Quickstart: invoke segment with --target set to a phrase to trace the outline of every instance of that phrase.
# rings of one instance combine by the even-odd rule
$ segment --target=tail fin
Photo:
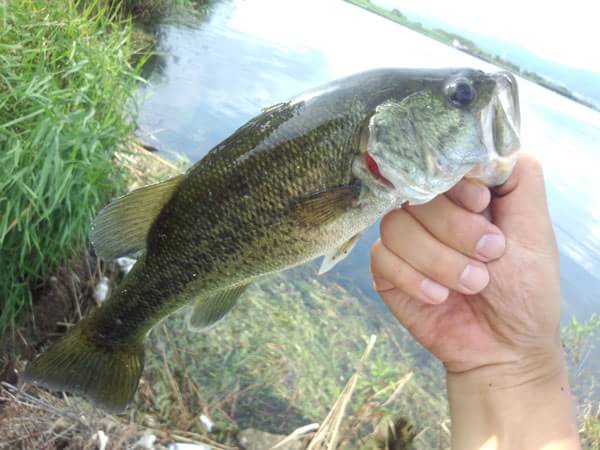
[[[96,406],[112,413],[121,412],[133,399],[143,368],[143,343],[114,346],[107,346],[96,343],[82,332],[81,322],[66,336],[51,346],[48,351],[37,356],[27,367],[25,373],[25,380],[52,390],[66,391],[80,394],[86,397]]]

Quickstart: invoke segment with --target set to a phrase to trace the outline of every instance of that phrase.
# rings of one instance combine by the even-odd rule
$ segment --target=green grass
[[[93,4],[105,8],[112,13],[116,14],[124,18],[130,18],[143,27],[151,27],[162,22],[170,20],[179,16],[184,16],[188,19],[200,18],[206,15],[215,0],[83,0],[83,4]]]
[[[301,268],[285,274],[275,275],[252,286],[225,320],[206,333],[195,334],[186,331],[182,313],[170,319],[153,333],[146,360],[145,382],[141,384],[137,407],[146,413],[156,414],[158,421],[174,428],[200,432],[196,417],[203,412],[217,423],[216,436],[223,442],[234,443],[236,432],[249,427],[285,435],[300,426],[323,420],[355,368],[371,334],[377,334],[378,340],[365,366],[350,405],[343,435],[345,440],[340,448],[355,448],[359,438],[367,435],[384,415],[400,415],[416,426],[417,431],[423,431],[417,442],[419,448],[445,448],[449,438],[443,426],[447,425],[447,410],[442,366],[424,357],[424,352],[398,323],[383,311],[375,312],[373,303],[362,304],[357,296],[331,280],[315,280],[314,268]],[[399,381],[411,371],[414,375],[401,392],[386,405],[382,406],[393,394]]]
[[[353,372],[371,334],[377,334],[378,340],[367,362],[352,399],[343,428],[344,441],[339,448],[360,448],[360,438],[369,434],[382,417],[403,417],[415,426],[418,436],[414,444],[415,449],[443,449],[449,446],[449,420],[443,370],[388,313],[357,292],[341,286],[331,278],[316,278],[310,266],[270,277],[250,287],[237,306],[224,321],[206,333],[196,334],[187,331],[183,322],[184,312],[169,319],[154,332],[147,353],[146,369],[137,404],[138,410],[155,415],[157,421],[170,427],[202,433],[196,417],[205,413],[217,423],[217,431],[210,436],[224,443],[234,444],[237,431],[250,428],[285,434],[303,425],[323,420]],[[568,358],[572,385],[577,398],[578,419],[585,448],[600,449],[600,404],[597,399],[597,373],[586,361],[586,356],[596,340],[600,329],[600,316],[595,316],[583,323],[574,320],[561,331]],[[388,402],[400,379],[412,372],[413,376],[400,392]]]
[[[146,367],[134,405],[124,417],[106,416],[84,401],[71,397],[58,399],[50,397],[53,412],[31,419],[34,413],[40,414],[39,401],[33,409],[9,402],[6,432],[24,441],[41,435],[47,440],[68,433],[69,442],[85,443],[96,430],[104,430],[111,440],[134,445],[147,431],[156,434],[165,446],[177,436],[184,436],[197,442],[216,440],[236,448],[238,432],[249,427],[284,434],[309,423],[322,422],[355,369],[371,333],[379,337],[364,367],[341,429],[343,440],[337,448],[369,450],[387,448],[379,446],[368,446],[362,441],[382,419],[403,417],[415,426],[418,435],[412,449],[444,449],[449,447],[449,424],[443,369],[421,349],[391,315],[356,291],[338,285],[333,277],[315,278],[315,266],[275,275],[251,286],[225,320],[206,333],[190,334],[183,323],[184,312],[170,318],[153,331],[146,353]],[[585,396],[594,373],[582,375],[578,369],[599,334],[600,319],[596,316],[583,323],[575,321],[562,329],[563,341],[569,357],[571,375],[578,399],[578,415],[584,449],[600,449],[600,404],[595,396]],[[215,421],[215,429],[207,437],[197,418],[203,413]],[[16,427],[25,425],[32,420],[37,433],[19,431]],[[57,411],[68,426],[68,430],[56,429]],[[412,378],[399,390],[399,382],[412,373]],[[75,419],[86,416],[85,425]]]
[[[600,314],[596,313],[584,322],[578,321],[574,316],[568,325],[562,329],[562,340],[566,353],[569,366],[570,383],[577,400],[577,411],[580,433],[584,449],[600,450],[600,379],[599,375],[600,365],[593,357],[599,350],[598,343],[600,335]]]
[[[0,336],[13,327],[17,321],[27,313],[31,300],[31,287],[56,266],[84,245],[91,221],[98,209],[124,187],[121,169],[111,162],[114,153],[133,128],[132,120],[126,117],[125,108],[136,87],[136,72],[128,63],[130,52],[130,26],[117,26],[105,9],[93,5],[78,8],[74,1],[47,2],[40,0],[9,0],[3,13],[0,37]]]

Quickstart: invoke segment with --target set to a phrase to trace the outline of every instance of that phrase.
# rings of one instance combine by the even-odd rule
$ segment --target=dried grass
[[[166,450],[171,442],[181,442],[206,445],[218,450],[235,450],[236,448],[220,444],[202,435],[183,430],[166,430],[144,425],[141,421],[153,422],[150,416],[139,417],[133,413],[127,417],[110,415],[91,407],[88,403],[66,395],[57,397],[41,389],[31,386],[24,390],[3,382],[0,386],[0,403],[2,410],[0,417],[0,449],[97,449],[101,435],[108,437],[107,448],[114,449],[144,447],[141,444],[151,436],[156,436],[152,447],[157,450]]]

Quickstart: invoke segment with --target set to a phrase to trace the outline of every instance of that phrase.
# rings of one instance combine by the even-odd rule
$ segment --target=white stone
[[[95,287],[94,294],[94,298],[99,306],[101,304],[106,300],[109,291],[110,290],[108,277],[102,276],[98,282]]]

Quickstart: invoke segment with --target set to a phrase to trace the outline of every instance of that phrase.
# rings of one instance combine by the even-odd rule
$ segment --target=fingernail
[[[424,278],[421,283],[421,290],[424,295],[433,303],[437,304],[442,302],[446,300],[449,294],[449,289],[428,278]]]
[[[376,291],[385,291],[394,288],[394,285],[388,281],[382,278],[373,277],[373,286]]]
[[[502,234],[494,233],[488,233],[481,237],[481,238],[477,244],[475,250],[477,255],[485,259],[494,259],[500,257],[504,253],[505,247],[505,239]]]
[[[489,280],[489,275],[487,271],[484,267],[477,265],[468,263],[461,275],[459,281],[460,285],[465,289],[471,291],[475,293],[481,291],[488,284]]]

